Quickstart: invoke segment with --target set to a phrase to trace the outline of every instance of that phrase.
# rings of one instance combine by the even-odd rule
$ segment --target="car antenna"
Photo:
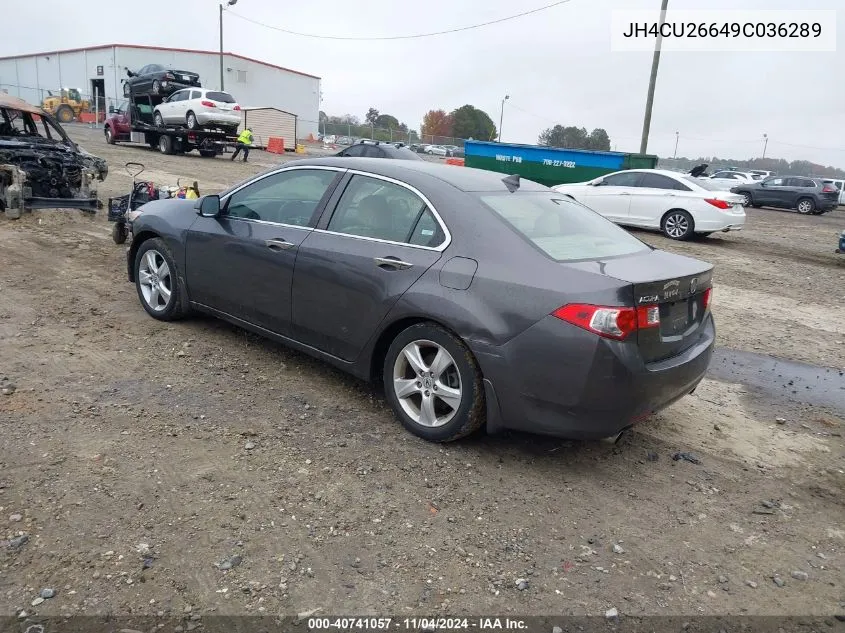
[[[515,192],[520,186],[520,176],[517,174],[513,174],[502,179],[502,181],[506,186],[510,193]]]

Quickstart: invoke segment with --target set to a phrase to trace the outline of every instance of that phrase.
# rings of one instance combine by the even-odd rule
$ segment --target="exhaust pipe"
[[[620,432],[612,436],[608,437],[602,439],[602,442],[607,443],[613,445],[617,444],[623,435],[632,428],[632,425],[622,429]]]

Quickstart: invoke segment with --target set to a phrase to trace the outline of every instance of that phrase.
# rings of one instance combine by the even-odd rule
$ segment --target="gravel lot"
[[[481,436],[444,447],[423,442],[403,431],[377,393],[321,363],[207,317],[167,325],[147,317],[125,275],[124,248],[113,244],[103,211],[93,218],[76,211],[45,211],[0,221],[0,513],[0,615],[101,613],[167,615],[294,614],[320,608],[320,614],[602,614],[614,607],[623,615],[711,614],[826,615],[845,614],[845,450],[842,437],[845,426],[845,257],[832,253],[845,220],[842,209],[819,218],[752,208],[744,231],[680,245],[648,232],[637,235],[654,245],[716,264],[714,304],[722,367],[695,392],[615,444],[567,442],[521,435]],[[145,148],[105,145],[99,131],[79,126],[70,131],[88,150],[109,159],[111,174],[100,189],[101,200],[128,192],[131,180],[121,169],[126,160],[146,162],[155,181],[198,180],[203,193],[218,190],[282,159],[256,150],[249,163],[155,154]],[[718,380],[729,367],[758,358],[755,353],[800,362],[833,385],[828,405],[818,404],[812,379],[800,389],[787,372],[771,377],[769,389],[751,380]],[[33,606],[42,588],[53,588],[57,595]],[[700,463],[672,459],[677,451],[692,453]]]

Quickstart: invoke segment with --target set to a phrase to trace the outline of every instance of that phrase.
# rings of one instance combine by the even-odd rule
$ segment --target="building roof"
[[[128,48],[199,54],[203,54],[219,56],[219,52],[194,49],[188,49],[164,47],[129,44],[107,44],[101,45],[50,51],[10,56],[0,57],[0,61],[58,54],[62,54],[113,48]],[[268,67],[316,79],[321,79],[320,77],[307,73],[280,66],[238,54],[229,52],[224,52],[224,54],[242,60],[260,64]]]

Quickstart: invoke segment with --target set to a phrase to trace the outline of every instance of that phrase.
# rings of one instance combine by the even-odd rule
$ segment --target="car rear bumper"
[[[606,340],[549,316],[500,348],[474,349],[499,411],[495,411],[498,429],[509,429],[573,439],[598,439],[615,435],[675,402],[695,389],[707,371],[713,352],[716,331],[710,315],[694,343],[679,355],[659,362],[645,364],[635,345]]]
[[[744,226],[746,219],[746,214],[729,214],[725,213],[723,218],[703,220],[697,219],[695,222],[695,232],[706,232],[729,231],[741,230]]]
[[[202,125],[217,124],[231,126],[241,125],[242,120],[241,114],[217,112],[215,113],[207,112],[197,112],[196,114],[197,122]]]

